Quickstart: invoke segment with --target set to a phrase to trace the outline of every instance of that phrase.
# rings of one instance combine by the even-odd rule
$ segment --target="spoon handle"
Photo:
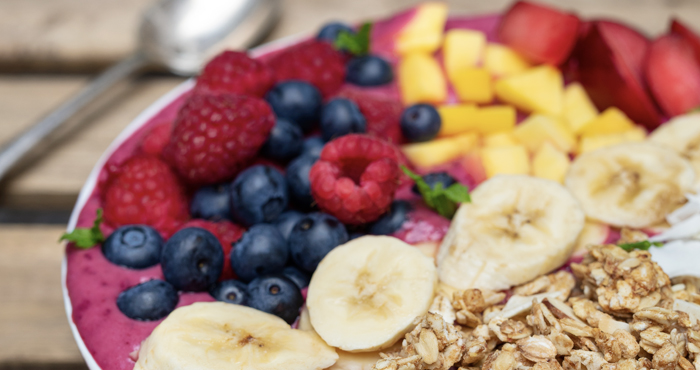
[[[105,71],[92,81],[78,93],[35,124],[11,140],[0,148],[0,181],[4,178],[10,170],[36,146],[76,113],[91,102],[97,97],[118,82],[147,64],[147,58],[142,53],[136,53],[114,65]]]

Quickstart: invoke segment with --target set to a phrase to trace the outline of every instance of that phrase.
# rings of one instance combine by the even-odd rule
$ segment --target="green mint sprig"
[[[59,240],[60,241],[66,240],[74,243],[76,247],[83,249],[87,249],[103,242],[106,239],[100,229],[100,225],[103,221],[103,210],[99,208],[96,213],[96,218],[91,228],[75,228],[72,232],[63,234]]]
[[[632,243],[627,243],[619,244],[618,246],[626,251],[630,252],[631,251],[636,249],[641,250],[648,250],[652,246],[659,247],[663,246],[663,243],[657,242],[650,242],[649,240],[645,240],[645,241],[636,242]]]
[[[344,50],[356,56],[363,56],[369,53],[370,41],[370,33],[372,25],[370,22],[362,24],[357,33],[354,33],[343,30],[340,31],[333,45],[338,50]]]
[[[453,184],[446,188],[444,188],[442,183],[437,183],[434,188],[431,188],[420,175],[414,173],[405,166],[401,166],[402,171],[415,182],[421,195],[428,206],[434,209],[441,215],[449,219],[453,217],[457,209],[457,204],[471,202],[470,194],[468,187],[458,183]]]

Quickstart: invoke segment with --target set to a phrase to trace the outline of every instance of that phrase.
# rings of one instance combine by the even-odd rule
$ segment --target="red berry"
[[[181,227],[197,227],[205,229],[209,231],[216,236],[220,243],[224,254],[224,266],[219,280],[235,279],[236,276],[231,266],[229,256],[232,249],[232,244],[238,240],[242,236],[245,231],[243,227],[226,220],[217,221],[217,222],[198,219],[192,219]]]
[[[345,78],[345,68],[343,56],[328,43],[313,40],[290,48],[271,59],[268,63],[274,70],[278,81],[291,80],[302,80],[310,83],[318,88],[324,96],[328,96],[336,92],[344,82]]]
[[[343,88],[338,94],[338,96],[346,98],[355,102],[367,121],[367,133],[373,136],[387,140],[395,144],[402,144],[404,141],[400,126],[400,120],[403,109],[402,105],[399,101],[389,98],[370,95],[358,90],[349,88]]]
[[[195,91],[201,93],[218,94],[225,93],[247,95],[262,97],[271,87],[275,81],[274,73],[272,69],[263,63],[247,56],[244,52],[224,51],[212,59],[204,68],[202,74],[198,77]]]
[[[172,122],[162,122],[153,127],[144,137],[141,144],[141,150],[146,154],[157,156],[161,155],[165,146],[169,141],[172,128]]]
[[[164,151],[164,156],[184,179],[193,184],[212,184],[230,180],[255,157],[259,149],[266,140],[274,124],[275,118],[270,107],[264,100],[248,96],[223,94],[219,95],[199,95],[195,94],[187,100],[181,109],[175,122],[170,140]]]
[[[144,224],[152,226],[166,236],[170,235],[183,223],[189,218],[188,209],[188,201],[183,187],[174,173],[161,159],[153,156],[135,156],[124,162],[116,172],[111,175],[104,194],[104,217],[107,223],[117,227],[129,224]]]
[[[397,151],[391,144],[376,138],[359,134],[350,134],[329,142],[324,148],[319,159],[312,167],[309,176],[312,194],[321,209],[347,224],[360,224],[374,221],[389,209],[399,182],[399,172]]]

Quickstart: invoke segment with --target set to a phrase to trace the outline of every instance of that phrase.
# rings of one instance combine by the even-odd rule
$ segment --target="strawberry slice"
[[[575,15],[525,1],[519,1],[512,6],[504,16],[499,27],[498,33],[500,41],[512,48],[534,63],[546,63],[554,65],[558,65],[565,61],[571,52],[577,39],[580,20]]]
[[[644,125],[651,130],[660,124],[661,116],[646,88],[643,77],[644,58],[649,47],[649,41],[640,33],[624,25],[608,21],[594,21],[587,32],[580,39],[574,52],[578,70],[575,74],[595,104],[601,110],[614,106],[620,109],[634,121]]]
[[[653,96],[667,115],[674,116],[686,113],[690,110],[700,106],[700,66],[695,58],[693,47],[683,36],[673,34],[659,37],[650,47],[645,67],[645,76]]]
[[[677,19],[672,19],[670,30],[672,34],[676,34],[682,37],[685,41],[689,43],[692,48],[696,59],[700,62],[700,37],[687,26],[682,23]]]

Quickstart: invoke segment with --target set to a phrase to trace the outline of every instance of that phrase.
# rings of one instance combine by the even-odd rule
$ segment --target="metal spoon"
[[[205,61],[225,47],[232,48],[247,48],[257,42],[269,31],[279,15],[279,0],[159,0],[143,14],[139,35],[139,47],[135,53],[102,73],[76,95],[31,127],[0,148],[0,180],[4,178],[10,170],[34,148],[71,117],[101,94],[120,81],[134,73],[148,67],[161,67],[181,76],[190,76],[198,73]]]

